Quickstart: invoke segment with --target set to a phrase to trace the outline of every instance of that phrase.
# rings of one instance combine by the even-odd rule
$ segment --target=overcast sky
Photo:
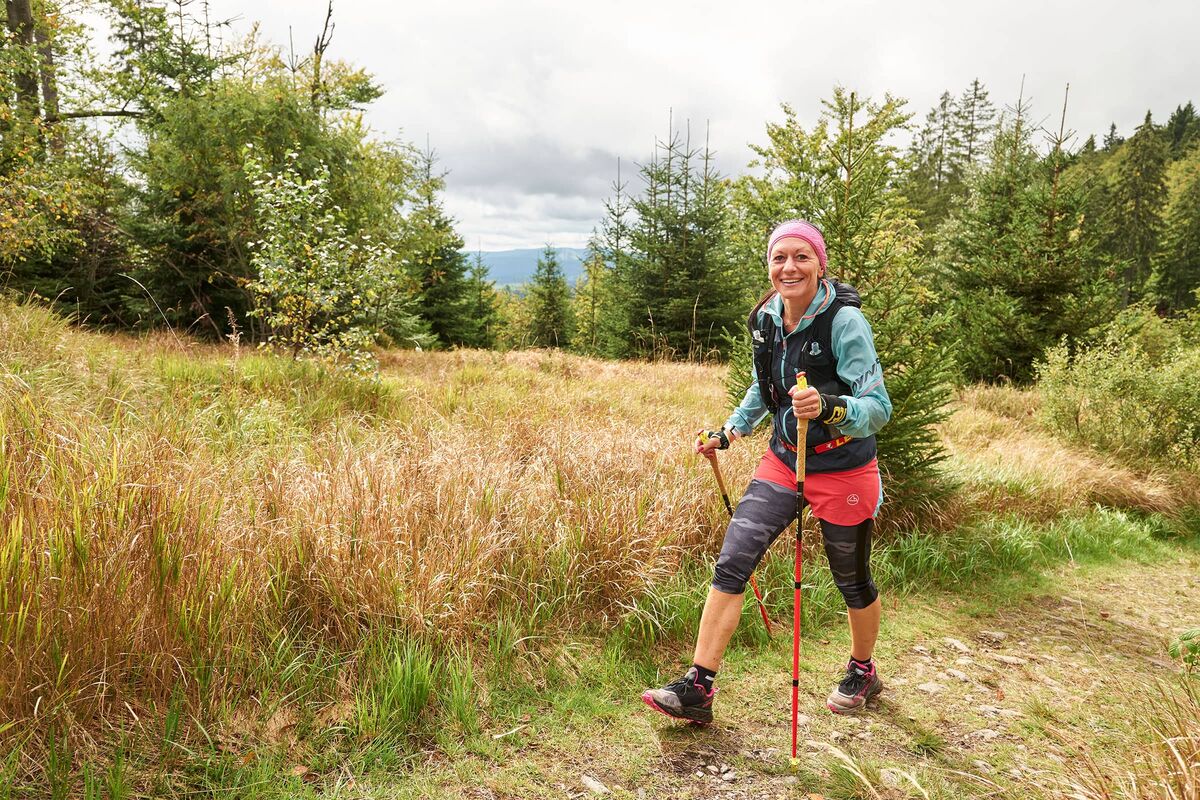
[[[742,172],[768,121],[781,119],[780,102],[791,103],[806,124],[813,122],[835,83],[875,97],[889,91],[909,101],[919,121],[945,88],[957,94],[976,76],[984,82],[998,107],[1015,102],[1023,76],[1037,118],[1057,117],[1065,84],[1072,84],[1067,127],[1101,135],[1113,120],[1126,136],[1150,108],[1160,123],[1179,103],[1200,99],[1200,2],[1056,2],[1052,0],[855,2],[536,2],[335,0],[332,55],[368,69],[387,90],[366,114],[377,134],[424,144],[427,136],[448,171],[447,205],[470,249],[494,250],[543,245],[582,246],[599,218],[620,156],[627,176],[651,153],[655,136],[666,136],[669,109],[701,136],[707,122],[720,167],[726,174]],[[212,18],[240,16],[239,30],[258,20],[267,39],[286,45],[290,24],[297,52],[309,50],[323,20],[326,0],[210,0]]]

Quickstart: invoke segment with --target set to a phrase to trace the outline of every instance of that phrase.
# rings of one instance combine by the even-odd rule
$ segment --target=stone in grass
[[[928,694],[937,694],[943,692],[945,687],[935,682],[926,682],[917,686],[917,689]]]
[[[736,771],[731,770],[721,775],[722,780],[728,783],[731,783],[737,780],[737,775]]]
[[[706,769],[713,775],[716,775],[720,773],[720,770],[718,766],[713,764],[708,764],[710,765],[706,765]]]
[[[957,639],[949,637],[944,637],[943,640],[948,646],[962,654],[966,654],[971,652],[967,645],[966,645],[961,641]]]
[[[891,768],[885,768],[880,771],[880,778],[883,784],[891,788],[899,788],[902,784],[902,779],[899,771]]]
[[[998,644],[1007,638],[1007,633],[998,631],[990,631],[982,630],[977,633],[977,637],[981,640],[993,644]]]
[[[990,657],[1000,662],[1007,665],[1013,666],[1026,664],[1027,660],[1021,657],[1001,654],[995,654]]]
[[[599,795],[608,795],[612,792],[599,780],[589,775],[585,774],[581,776],[581,781],[585,788],[589,789],[593,793]]]
[[[994,730],[985,728],[975,731],[968,736],[980,739],[984,741],[991,741],[999,737],[1001,734]]]
[[[966,682],[970,682],[971,678],[965,673],[957,669],[951,668],[944,671],[947,675],[960,681]]]

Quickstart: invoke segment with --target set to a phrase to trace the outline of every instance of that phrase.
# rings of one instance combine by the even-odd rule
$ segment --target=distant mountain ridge
[[[481,251],[482,258],[489,270],[489,277],[499,287],[520,285],[531,280],[544,248],[530,248],[499,251]],[[583,272],[583,262],[589,251],[585,248],[577,248],[555,247],[555,252],[569,284],[574,285]],[[469,259],[474,259],[475,252],[467,252]]]

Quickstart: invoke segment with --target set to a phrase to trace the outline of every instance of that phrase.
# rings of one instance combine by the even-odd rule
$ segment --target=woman
[[[880,622],[880,601],[870,573],[869,558],[873,519],[883,498],[873,435],[889,420],[892,410],[869,326],[861,312],[858,295],[851,287],[828,280],[825,242],[819,230],[808,221],[792,220],[775,227],[768,240],[767,261],[772,289],[749,316],[755,354],[755,380],[721,430],[696,439],[695,452],[706,455],[749,433],[770,412],[774,418],[770,443],[728,526],[702,616],[691,668],[679,680],[641,695],[644,702],[668,716],[700,722],[711,722],[715,675],[741,615],[745,585],[769,546],[795,518],[796,420],[805,420],[808,427],[804,497],[820,524],[833,577],[848,607],[851,651],[844,677],[826,701],[833,713],[857,712],[883,688],[872,657]],[[805,371],[809,389],[795,390],[797,371]]]

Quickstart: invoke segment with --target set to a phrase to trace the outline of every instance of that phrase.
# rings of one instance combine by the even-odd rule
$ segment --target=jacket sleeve
[[[752,366],[752,381],[741,402],[734,410],[724,425],[725,429],[733,432],[738,436],[747,436],[759,425],[769,412],[767,407],[761,396],[756,374]]]
[[[884,385],[882,370],[875,347],[871,327],[859,308],[847,306],[839,311],[833,321],[831,331],[833,350],[838,363],[838,374],[842,381],[851,387],[852,395],[844,396],[847,403],[846,420],[836,428],[841,434],[863,439],[878,432],[891,417],[893,409],[891,401]]]

